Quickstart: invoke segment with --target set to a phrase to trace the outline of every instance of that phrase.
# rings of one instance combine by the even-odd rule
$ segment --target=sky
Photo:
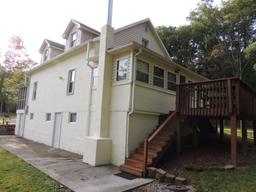
[[[24,41],[27,52],[34,61],[39,62],[40,58],[40,55],[38,51],[42,43],[45,38],[64,44],[65,40],[61,37],[70,20],[75,19],[95,29],[100,31],[101,27],[106,24],[107,18],[107,6],[108,0],[5,0],[0,3],[0,23],[1,27],[0,34],[0,56],[3,55],[8,47],[8,40],[14,35],[21,36]],[[189,23],[186,19],[190,12],[195,8],[199,1],[200,0],[114,0],[113,15],[113,27],[117,28],[149,17],[155,26],[165,25],[177,26]],[[215,0],[216,4],[220,2],[220,0]]]

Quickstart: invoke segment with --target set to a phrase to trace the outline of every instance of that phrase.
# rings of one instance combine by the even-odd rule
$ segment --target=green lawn
[[[256,191],[256,148],[251,148],[247,156],[243,157],[246,163],[241,167],[239,167],[235,170],[230,172],[212,171],[207,171],[199,172],[189,171],[188,174],[190,180],[195,183],[198,187],[198,192],[202,192],[207,189],[211,192],[251,192]],[[250,130],[248,130],[248,139],[253,139],[253,132]],[[224,131],[226,135],[230,135],[230,129],[225,129]],[[241,130],[238,130],[238,137],[241,137]]]
[[[0,148],[0,192],[54,192],[61,191],[60,186],[61,185],[51,179],[46,175],[23,161],[17,158],[13,155]]]
[[[6,117],[2,114],[0,114],[0,125],[4,124],[3,123],[3,118],[6,122],[6,120],[9,121],[14,121],[16,118],[16,114],[9,114],[9,117]]]
[[[256,158],[256,154],[255,156],[256,151],[254,151],[254,154],[250,154],[248,163],[246,167],[239,167],[234,171],[228,172],[214,171],[192,172],[194,171],[189,172],[189,179],[194,182],[197,186],[199,192],[203,192],[206,188],[207,189],[211,192],[251,192],[256,191]]]
[[[253,131],[251,130],[247,130],[248,139],[253,140]],[[229,128],[225,128],[224,131],[225,134],[227,135],[231,135],[231,129]],[[241,138],[242,136],[241,129],[238,129],[237,132],[237,136]]]

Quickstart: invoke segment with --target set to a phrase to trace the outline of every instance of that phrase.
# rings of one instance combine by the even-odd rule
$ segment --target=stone
[[[174,183],[175,179],[175,175],[171,174],[166,174],[165,177],[165,182],[170,183]]]
[[[175,179],[175,183],[179,185],[183,185],[186,184],[187,181],[186,178],[180,177],[176,177]]]
[[[226,171],[230,170],[234,170],[235,168],[235,166],[233,165],[226,165],[222,168]]]
[[[155,177],[157,168],[153,167],[148,167],[147,170],[147,175],[149,178],[153,178],[154,180]]]
[[[161,169],[157,169],[156,172],[155,179],[160,180],[158,181],[163,182],[166,174],[166,171],[165,171]]]
[[[176,185],[172,185],[167,187],[169,191],[176,192],[187,192],[190,190],[185,186]]]
[[[194,188],[192,185],[187,185],[186,187],[188,188],[188,192],[196,192],[195,186]]]

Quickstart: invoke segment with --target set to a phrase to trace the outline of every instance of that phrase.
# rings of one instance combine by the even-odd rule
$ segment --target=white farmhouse
[[[203,81],[207,79],[173,62],[149,19],[146,19],[114,30],[110,25],[103,26],[100,32],[85,25],[75,20],[71,20],[63,34],[66,44],[62,45],[49,40],[44,40],[40,49],[42,56],[41,63],[30,71],[30,80],[28,86],[21,91],[17,113],[16,135],[57,148],[66,150],[83,155],[83,161],[94,166],[109,164],[120,166],[158,125],[160,116],[175,111],[176,101],[176,84],[190,82]]]

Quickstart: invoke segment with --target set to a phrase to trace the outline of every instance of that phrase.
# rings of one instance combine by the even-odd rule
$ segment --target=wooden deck
[[[223,120],[230,120],[231,134],[231,159],[234,165],[238,164],[237,163],[237,130],[238,120],[242,120],[242,136],[243,150],[246,151],[247,149],[247,130],[246,121],[253,121],[254,139],[255,144],[256,142],[256,92],[251,88],[237,78],[229,78],[203,82],[197,82],[177,85],[176,103],[176,107],[177,113],[181,116],[192,118],[203,117],[211,119],[215,119],[219,121],[220,131],[220,136],[223,137]]]
[[[245,120],[256,120],[256,93],[252,89],[237,78],[233,78],[231,79],[223,79],[203,82],[199,82],[177,85],[177,106],[176,110],[180,115],[189,116],[196,116],[229,119],[231,115],[236,115],[238,119]]]

